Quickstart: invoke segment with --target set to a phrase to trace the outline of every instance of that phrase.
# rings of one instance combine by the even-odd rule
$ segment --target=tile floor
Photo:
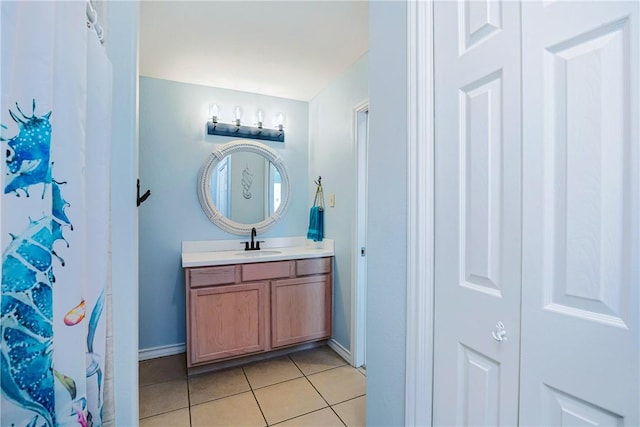
[[[366,372],[362,369],[354,369],[327,346],[321,347],[217,372],[187,378],[185,354],[148,360],[140,362],[139,379],[140,426],[175,427],[218,426],[341,426],[365,426],[365,394]]]

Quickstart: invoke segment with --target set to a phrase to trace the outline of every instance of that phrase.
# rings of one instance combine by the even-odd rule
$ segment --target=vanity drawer
[[[250,264],[242,264],[242,281],[244,282],[249,281],[264,280],[290,277],[291,274],[290,261],[278,261],[276,262],[270,262]]]
[[[218,266],[212,267],[192,268],[188,269],[188,274],[189,286],[192,288],[207,286],[218,285],[232,284],[236,283],[236,278],[238,266],[230,265],[232,266]]]
[[[332,258],[312,258],[308,259],[296,260],[296,276],[303,276],[317,274],[326,274],[331,272],[331,262]]]

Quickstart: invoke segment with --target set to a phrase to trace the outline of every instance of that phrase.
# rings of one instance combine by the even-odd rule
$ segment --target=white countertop
[[[325,239],[321,242],[314,242],[298,237],[291,238],[276,238],[258,239],[262,242],[260,251],[244,251],[242,243],[247,239],[237,240],[195,242],[182,242],[182,267],[195,267],[234,264],[264,262],[334,256],[334,242],[330,239]]]

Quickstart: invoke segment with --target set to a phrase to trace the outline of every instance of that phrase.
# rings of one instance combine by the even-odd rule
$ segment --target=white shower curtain
[[[23,2],[1,1],[2,18],[1,146],[7,158],[3,166],[0,239],[3,252],[0,332],[0,359],[1,375],[0,426],[101,426],[103,421],[106,317],[105,298],[108,290],[109,234],[111,66],[92,28],[88,28],[86,6],[83,1],[53,2]]]

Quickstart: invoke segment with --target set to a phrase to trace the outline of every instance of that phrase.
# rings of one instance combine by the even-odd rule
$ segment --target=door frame
[[[408,139],[407,162],[408,219],[407,226],[407,287],[405,425],[432,425],[433,369],[434,242],[434,169],[434,100],[433,59],[433,0],[407,2],[407,111]]]
[[[352,272],[354,285],[351,294],[351,331],[353,331],[351,335],[352,363],[354,367],[359,367],[366,363],[366,256],[360,256],[360,247],[366,247],[366,234],[368,191],[367,181],[368,159],[368,118],[364,138],[360,127],[360,118],[369,112],[369,100],[365,99],[353,107],[353,128],[356,180],[356,191],[353,244]]]

